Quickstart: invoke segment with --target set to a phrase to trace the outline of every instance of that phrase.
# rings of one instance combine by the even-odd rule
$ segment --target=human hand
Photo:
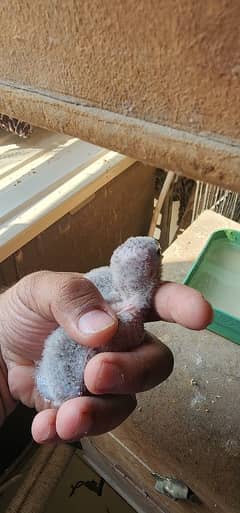
[[[76,341],[93,347],[108,343],[117,330],[117,320],[110,308],[93,285],[82,276],[76,273],[57,273],[45,271],[28,275],[0,296],[0,337],[2,354],[0,380],[0,417],[1,421],[14,409],[16,399],[30,407],[35,407],[39,412],[34,419],[32,429],[33,438],[40,444],[61,439],[67,441],[80,438],[85,435],[96,435],[110,430],[117,426],[132,412],[136,405],[135,393],[150,389],[168,377],[173,367],[173,358],[169,349],[160,342],[147,335],[145,343],[129,353],[101,353],[92,358],[85,369],[85,382],[87,387],[95,396],[77,398],[66,401],[57,411],[37,393],[34,381],[35,362],[40,359],[45,339],[58,325],[62,325],[68,335]],[[185,286],[171,283],[162,283],[155,296],[155,312],[161,319],[181,324],[192,329],[203,329],[212,319],[212,309],[198,292]],[[89,333],[89,322],[91,329]]]

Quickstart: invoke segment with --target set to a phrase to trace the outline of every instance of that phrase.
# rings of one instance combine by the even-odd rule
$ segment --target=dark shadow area
[[[12,465],[32,440],[31,431],[31,427],[32,421],[35,415],[36,411],[19,404],[14,411],[6,420],[0,430],[0,452],[1,456],[0,461],[0,478],[4,471]]]

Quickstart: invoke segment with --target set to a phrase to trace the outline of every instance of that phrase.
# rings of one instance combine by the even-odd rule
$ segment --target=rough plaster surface
[[[31,87],[69,95],[100,108],[154,122],[196,131],[205,131],[237,138],[240,134],[239,120],[240,42],[239,20],[240,4],[238,0],[224,0],[201,2],[190,0],[147,0],[101,0],[84,1],[70,0],[41,0],[35,3],[24,0],[1,0],[0,67],[1,80],[11,80]]]
[[[137,160],[148,163],[153,166],[171,170],[197,180],[207,181],[238,192],[240,191],[240,146],[230,141],[196,134],[122,115],[94,107],[83,106],[71,99],[50,97],[48,93],[39,93],[31,91],[26,91],[16,86],[0,86],[0,111],[8,113],[22,119],[28,118],[33,124],[59,132],[63,132],[93,143],[125,154]]]

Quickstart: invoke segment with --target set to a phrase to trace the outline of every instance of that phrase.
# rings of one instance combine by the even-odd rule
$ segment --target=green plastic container
[[[195,289],[200,291],[211,304],[214,310],[214,320],[208,327],[208,329],[240,345],[240,231],[226,229],[217,231],[213,233],[202,251],[185,278],[184,283]]]

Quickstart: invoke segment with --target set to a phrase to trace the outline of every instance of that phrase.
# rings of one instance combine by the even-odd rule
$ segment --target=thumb
[[[23,301],[26,306],[48,321],[54,321],[63,327],[69,337],[82,344],[94,347],[104,345],[110,341],[117,330],[118,322],[116,317],[110,306],[104,300],[97,288],[83,275],[69,272],[57,273],[49,271],[41,271],[27,276],[18,283],[19,289],[24,295]]]

